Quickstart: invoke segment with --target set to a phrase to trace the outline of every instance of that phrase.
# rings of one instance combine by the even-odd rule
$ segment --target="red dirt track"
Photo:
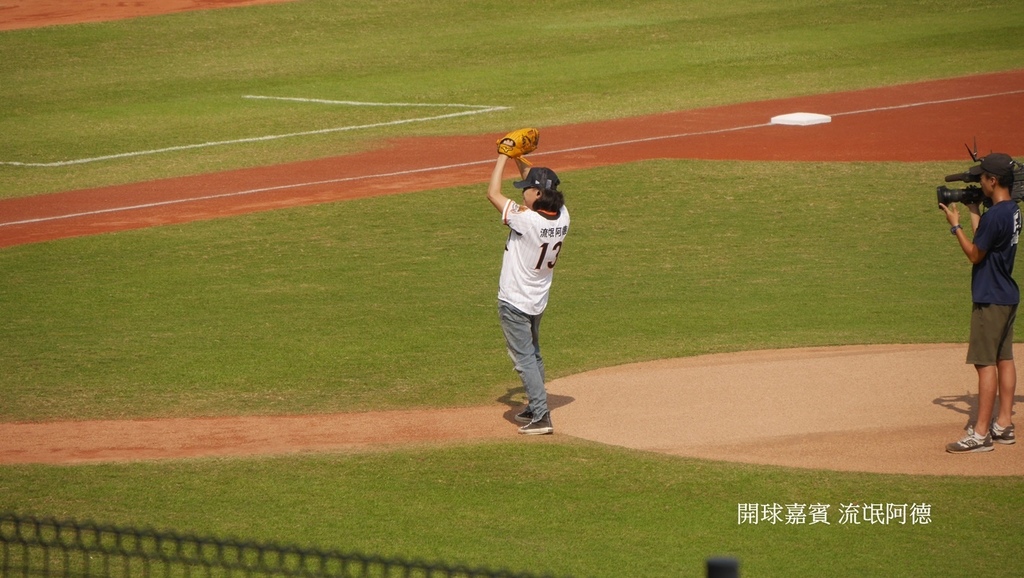
[[[974,370],[962,364],[959,345],[836,348],[746,353],[609,368],[549,383],[561,432],[596,441],[691,457],[829,469],[941,475],[1024,475],[1020,446],[1004,446],[989,454],[948,457],[942,445],[958,436],[971,410]],[[658,158],[788,161],[951,161],[969,165],[964,144],[976,138],[982,153],[996,150],[1024,156],[1024,70],[849,92],[734,105],[567,126],[542,127],[542,148],[530,159],[564,172]],[[383,142],[374,150],[356,155],[0,201],[0,247],[244,214],[303,205],[486,183],[494,157],[494,134],[446,138],[442,145],[420,137]],[[348,450],[399,444],[516,437],[511,417],[517,408],[493,407],[330,415],[0,424],[0,463],[64,463]],[[270,3],[287,0],[137,0],[129,3],[94,0],[26,0],[0,4],[0,30],[130,17],[185,10]],[[688,436],[710,410],[728,410],[716,424],[735,418],[739,407],[745,439],[692,443]],[[605,439],[589,430],[611,411],[636,411],[637,422],[665,429],[666,438],[622,439],[645,435],[640,427]],[[831,115],[831,123],[804,127],[769,125],[771,117],[796,111]],[[786,395],[820,422],[796,430]],[[628,383],[635,407],[619,408],[623,395],[598,393],[602,385],[617,393]],[[738,398],[732,406],[722,408],[720,390]],[[913,416],[893,432],[889,417]],[[801,378],[775,381],[767,376],[776,371]],[[714,368],[729,367],[728,375],[749,374],[741,383]],[[816,389],[825,396],[817,401],[802,394]],[[683,398],[659,403],[669,392]],[[936,231],[942,231],[942,217],[937,212]],[[458,422],[458,431],[444,425]]]
[[[106,21],[187,11],[234,7],[249,5],[280,3],[292,0],[139,0],[125,1],[103,0],[5,0],[0,5],[0,30],[32,28],[55,25]]]
[[[560,172],[659,158],[815,161],[955,161],[970,164],[964,144],[977,137],[982,153],[998,149],[1018,156],[1024,149],[1024,115],[1013,113],[1024,109],[1024,70],[857,91],[751,103],[567,126],[542,127],[542,149],[530,157],[536,162],[557,167]],[[78,236],[214,218],[288,207],[486,182],[494,154],[494,134],[444,138],[443,145],[417,137],[386,142],[375,150],[356,155],[0,201],[0,247]],[[769,125],[772,116],[795,112],[813,112],[832,116],[831,123],[809,126]]]

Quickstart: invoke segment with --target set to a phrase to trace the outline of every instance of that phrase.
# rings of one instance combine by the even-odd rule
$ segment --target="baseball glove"
[[[539,131],[534,128],[523,128],[508,133],[497,141],[497,148],[498,152],[511,158],[519,158],[528,165],[532,164],[523,157],[536,149],[539,143]]]

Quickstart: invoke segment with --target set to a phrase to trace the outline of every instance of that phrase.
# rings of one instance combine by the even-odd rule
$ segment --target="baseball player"
[[[553,272],[569,229],[570,219],[563,195],[557,188],[560,182],[553,170],[541,167],[531,167],[522,157],[522,149],[503,150],[499,140],[499,152],[487,190],[488,201],[501,213],[502,223],[509,228],[499,281],[498,302],[499,317],[509,354],[521,379],[528,398],[528,406],[514,418],[524,425],[518,429],[520,433],[530,435],[552,434],[553,429],[545,386],[544,365],[540,350],[539,337],[540,322],[548,301]],[[519,204],[501,193],[503,172],[509,158],[515,159],[522,180],[513,183],[514,187],[521,190],[523,199]]]

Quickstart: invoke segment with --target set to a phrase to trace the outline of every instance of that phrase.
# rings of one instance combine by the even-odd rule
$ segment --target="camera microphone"
[[[969,172],[965,172],[963,173],[948,175],[945,178],[945,182],[952,182],[956,181],[965,182],[971,182],[971,176]]]

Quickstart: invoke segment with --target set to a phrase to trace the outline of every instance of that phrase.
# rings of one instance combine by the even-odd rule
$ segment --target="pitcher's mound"
[[[952,475],[1024,475],[1024,450],[1018,446],[997,445],[993,452],[965,455],[946,454],[945,444],[959,437],[975,410],[976,372],[964,363],[965,345],[892,345],[760,351],[667,360],[608,368],[563,378],[548,384],[556,432],[608,444],[689,457],[797,467],[889,473]],[[406,444],[438,443],[505,438],[528,444],[531,440],[518,436],[512,416],[522,407],[503,398],[502,403],[479,407],[310,415],[289,415],[24,423],[0,423],[0,463],[66,463],[379,450]]]
[[[1024,454],[1018,445],[996,445],[992,452],[953,456],[945,452],[946,443],[957,440],[976,411],[977,374],[972,366],[965,364],[966,345],[924,345],[853,346],[746,352],[667,360],[605,368],[553,381],[547,387],[553,399],[565,403],[553,410],[556,432],[604,443],[689,457],[808,468],[906,474],[1024,476]]]

